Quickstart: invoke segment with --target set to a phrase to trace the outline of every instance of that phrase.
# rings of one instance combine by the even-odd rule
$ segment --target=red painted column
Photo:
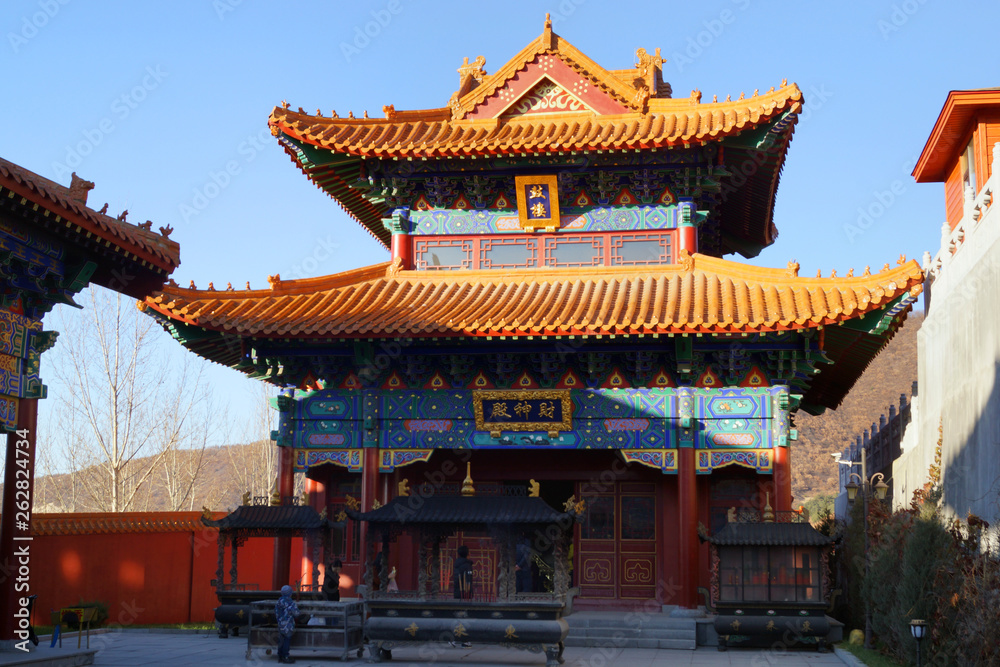
[[[697,590],[699,583],[699,557],[697,484],[695,450],[692,446],[678,449],[679,458],[678,462],[679,556],[680,582],[681,590],[678,604],[689,609],[697,608]]]
[[[291,549],[291,537],[275,538],[272,583],[273,590],[279,590],[282,586],[290,583]],[[294,449],[288,446],[278,448],[279,452],[278,467],[278,491],[280,502],[284,503],[286,499],[294,495]]]
[[[393,260],[398,257],[401,261],[401,270],[410,270],[413,268],[412,251],[412,244],[409,234],[401,233],[394,233],[391,238],[391,256]]]
[[[26,626],[22,628],[18,614],[26,613],[26,608],[21,605],[21,600],[31,594],[29,587],[32,576],[39,577],[44,576],[45,572],[35,572],[32,568],[32,556],[35,548],[30,536],[30,520],[33,502],[33,486],[38,399],[20,399],[17,414],[17,432],[8,434],[5,464],[2,516],[0,523],[0,618],[0,640],[4,643],[27,640]],[[18,476],[18,471],[26,471]]]
[[[361,512],[367,512],[373,510],[374,500],[378,497],[379,489],[379,447],[364,447],[363,452],[362,487],[361,492]],[[362,532],[362,554],[374,554],[381,550],[382,546],[377,537],[374,545],[369,544],[369,536],[366,521],[358,527]],[[362,562],[361,567],[362,574],[372,564]]]
[[[691,254],[698,252],[697,233],[697,228],[693,226],[683,226],[678,228],[678,245],[680,249],[686,249]]]
[[[773,477],[775,492],[775,497],[773,501],[773,509],[777,512],[788,511],[792,510],[792,487],[790,457],[790,448],[779,446],[773,448]]]
[[[308,505],[314,509],[317,513],[321,513],[327,502],[325,485],[321,482],[307,477],[304,484],[304,489],[308,497]],[[302,551],[300,576],[299,580],[305,584],[311,584],[314,563],[312,550],[313,546],[306,539]],[[319,562],[321,573],[325,567],[325,563]],[[322,550],[318,558],[322,559]]]

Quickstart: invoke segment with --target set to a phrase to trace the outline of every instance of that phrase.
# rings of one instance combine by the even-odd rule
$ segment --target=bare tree
[[[196,359],[178,364],[161,363],[156,347],[157,326],[153,319],[139,313],[132,300],[93,286],[85,295],[86,308],[81,317],[69,317],[60,312],[60,336],[51,360],[53,374],[64,387],[53,398],[65,412],[65,420],[56,427],[54,436],[63,446],[63,458],[90,510],[120,512],[148,507],[151,502],[150,482],[165,460],[191,442],[188,436],[198,431],[192,421],[204,397],[200,372],[195,370]],[[184,504],[191,494],[198,467],[183,482],[175,475],[174,493],[170,493],[172,504]]]
[[[277,413],[270,406],[270,401],[277,393],[277,389],[261,382],[254,390],[255,394],[254,400],[255,410],[240,441],[248,444],[229,447],[227,451],[238,488],[239,496],[248,491],[252,497],[269,495],[277,473],[278,449],[269,436],[276,420]]]

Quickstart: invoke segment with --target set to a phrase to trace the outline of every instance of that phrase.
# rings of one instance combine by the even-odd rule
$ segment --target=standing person
[[[529,592],[533,592],[533,580],[531,566],[532,565],[530,540],[524,537],[518,544],[516,548],[516,563],[515,567],[516,589],[516,593]]]
[[[454,561],[453,570],[454,599],[471,600],[473,592],[472,588],[473,578],[472,574],[473,568],[473,562],[468,558],[469,550],[467,546],[463,545],[458,547],[457,552],[457,556]]]
[[[342,567],[342,561],[334,558],[333,563],[327,566],[322,588],[322,592],[326,601],[340,601],[340,574]]]
[[[275,612],[279,635],[278,658],[278,663],[290,664],[296,661],[289,656],[291,638],[295,629],[295,621],[299,614],[298,606],[292,598],[293,589],[288,585],[281,587],[281,595],[275,606]]]

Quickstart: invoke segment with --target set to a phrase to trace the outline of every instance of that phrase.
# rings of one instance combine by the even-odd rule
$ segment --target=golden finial
[[[339,118],[339,116],[335,110],[331,110],[331,118]]]
[[[244,505],[249,505],[250,503],[251,495],[249,490],[242,494],[241,500],[241,504]]]
[[[202,506],[202,514],[201,518],[207,520],[212,520],[212,511],[206,506]]]
[[[191,290],[197,289],[194,281],[192,279],[189,284],[189,289],[193,289]]]
[[[775,92],[775,87],[773,86],[769,89],[768,93],[771,93]]]
[[[209,291],[215,291],[214,284],[214,283],[210,281],[207,289]]]
[[[759,89],[754,89],[754,91],[752,97],[757,97],[759,94]]]
[[[363,113],[363,117],[364,119],[368,119],[369,117],[368,112],[366,109]]]
[[[745,98],[745,94],[742,90],[738,99],[740,100],[744,100]]]
[[[790,277],[798,277],[798,274],[800,267],[799,263],[794,259],[788,261],[786,274]]]
[[[539,497],[540,489],[540,484],[533,479],[529,479],[529,497]]]
[[[303,491],[300,497],[300,505],[308,505],[309,496],[309,492],[304,490]]]
[[[248,280],[246,283],[246,290],[251,290],[250,282]]]
[[[867,277],[871,275],[870,266],[871,265],[866,265],[863,274],[863,276]]]
[[[835,278],[837,277],[837,273],[836,269],[833,269],[831,272],[830,276],[831,278]]]
[[[888,271],[890,270],[890,266],[888,262],[884,264],[881,270],[883,272]]]
[[[854,270],[855,269],[851,268],[847,271],[846,277],[850,278],[854,277]]]
[[[320,512],[318,517],[322,520],[324,520],[327,518],[328,514],[328,509],[325,505]]]
[[[727,523],[736,523],[736,507],[730,507],[727,511]]]
[[[281,103],[282,108],[284,109],[288,109],[290,105],[288,101],[287,103],[287,100],[283,100]]]
[[[769,491],[766,494],[766,505],[764,509],[763,516],[763,520],[766,522],[773,522],[775,518],[774,512],[769,502]]]
[[[475,496],[475,490],[473,485],[473,481],[471,477],[471,462],[467,462],[467,474],[462,483],[461,492],[462,496]]]
[[[544,29],[547,30],[551,30],[552,25],[551,20],[550,13],[546,13],[546,15],[544,25]]]
[[[716,94],[714,95],[713,96],[713,103],[717,103],[718,101],[718,95]]]
[[[321,109],[317,108],[316,112],[316,116],[318,117],[322,117],[323,115]]]
[[[306,113],[303,108],[304,107],[299,106],[298,109],[298,113],[301,114],[305,115]]]
[[[898,266],[902,266],[906,262],[906,258],[905,254],[901,254],[898,260],[897,259],[897,264]]]
[[[821,278],[822,276],[821,269],[818,269],[817,271],[816,278]]]
[[[727,95],[725,102],[731,102],[731,95]]]
[[[272,486],[270,498],[270,506],[277,506],[281,505],[281,500],[280,495],[278,489],[278,480],[275,476],[274,482]]]
[[[348,118],[350,119],[354,119],[354,116],[353,111],[349,111]]]
[[[376,510],[382,507],[382,505],[380,501],[376,498],[373,501],[372,506],[372,510]]]
[[[231,282],[227,282],[227,285],[226,290],[229,291],[233,291],[234,288],[233,287]]]
[[[408,479],[402,479],[398,484],[398,491],[396,495],[406,497],[410,495],[410,489],[408,483]]]
[[[787,78],[783,78],[781,82],[781,86],[784,87],[787,85]]]

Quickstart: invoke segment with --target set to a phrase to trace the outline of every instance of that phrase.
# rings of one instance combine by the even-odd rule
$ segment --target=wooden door
[[[587,504],[586,515],[580,530],[574,566],[581,591],[579,596],[586,599],[641,600],[656,598],[656,547],[659,528],[656,507],[655,485],[651,483],[633,482],[617,482],[607,486],[600,492],[592,492],[592,485],[587,485],[587,492],[582,495]]]

